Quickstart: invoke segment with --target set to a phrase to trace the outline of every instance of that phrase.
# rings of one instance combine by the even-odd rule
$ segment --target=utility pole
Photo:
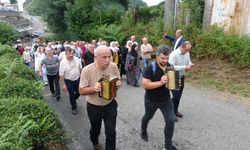
[[[175,21],[177,9],[177,1],[179,0],[165,0],[165,4],[164,19],[164,29],[167,29],[175,27]]]

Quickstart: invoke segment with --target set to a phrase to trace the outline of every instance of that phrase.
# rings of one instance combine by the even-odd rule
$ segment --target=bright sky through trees
[[[145,2],[146,2],[148,6],[156,5],[165,0],[141,0]]]

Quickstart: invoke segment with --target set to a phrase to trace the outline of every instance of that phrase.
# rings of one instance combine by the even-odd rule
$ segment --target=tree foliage
[[[121,14],[125,12],[125,11],[128,7],[128,1],[116,0],[104,0],[106,1],[98,0],[76,0],[74,4],[71,8],[67,13],[67,18],[70,31],[71,30],[74,32],[79,32],[84,35],[89,30],[105,24],[111,24],[116,22],[120,20],[120,18]]]
[[[191,17],[190,19],[192,24],[196,26],[197,27],[202,27],[203,16],[205,3],[204,0],[182,0],[180,4],[181,8],[180,13],[181,11],[181,16],[183,21],[185,19],[183,18],[186,14],[187,9],[189,9],[191,13]]]
[[[26,4],[26,5],[28,8],[29,12],[30,12],[41,15],[43,18],[47,23],[50,30],[51,31],[55,33],[63,33],[67,28],[67,22],[65,18],[65,13],[66,13],[68,9],[72,9],[71,7],[74,1],[75,0],[52,0],[54,1],[48,0],[33,0]]]
[[[134,9],[139,6],[140,7],[145,7],[148,5],[146,3],[141,0],[129,0],[129,8]]]

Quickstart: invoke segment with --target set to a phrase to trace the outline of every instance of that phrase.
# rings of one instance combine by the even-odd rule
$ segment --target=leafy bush
[[[6,62],[0,60],[0,80],[4,79],[6,77],[18,77],[24,79],[31,80],[29,81],[35,80],[35,74],[33,70],[29,68],[18,60],[19,59],[11,60],[14,62],[8,62],[9,59],[4,58],[3,60],[7,59],[6,60]],[[3,58],[1,57],[0,57],[1,60]]]
[[[14,49],[10,46],[5,44],[6,45],[2,45],[0,42],[0,56],[4,55],[6,53],[16,53],[16,50]]]
[[[32,130],[34,130],[38,128],[38,127],[34,120],[30,119],[28,119],[27,120],[28,116],[23,116],[21,114],[17,121],[12,124],[9,129],[6,129],[6,132],[2,132],[0,138],[0,148],[1,150],[16,149],[32,149],[32,139],[29,135]]]
[[[0,81],[0,98],[17,97],[22,97],[38,99],[42,99],[42,95],[41,92],[42,88],[42,84],[40,82],[30,81],[19,77],[15,77],[7,76],[7,77],[1,80]]]
[[[10,63],[14,61],[15,60],[20,60],[20,62],[23,62],[23,59],[19,56],[21,55],[16,52],[14,53],[15,52],[11,53],[6,53],[0,56],[0,63]]]
[[[0,99],[0,113],[1,117],[0,120],[1,124],[0,129],[0,135],[2,135],[0,138],[0,149],[2,149],[5,145],[6,149],[10,149],[14,146],[16,147],[13,149],[27,149],[31,147],[31,140],[33,145],[43,145],[49,142],[54,141],[61,143],[65,143],[67,139],[61,123],[57,116],[55,116],[51,109],[41,100],[38,100],[26,98],[8,98],[6,99]]]
[[[194,37],[195,44],[194,49],[192,52],[196,57],[201,58],[217,58],[227,60],[231,63],[232,63],[238,66],[245,67],[250,66],[250,38],[248,37],[240,37],[236,35],[232,34],[225,34],[220,28],[216,27],[212,27],[205,31],[201,34]]]
[[[18,37],[18,33],[10,24],[0,21],[0,45],[1,43],[4,44],[11,44],[12,41]]]

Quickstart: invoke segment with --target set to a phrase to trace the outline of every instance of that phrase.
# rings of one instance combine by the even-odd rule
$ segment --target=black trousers
[[[165,139],[165,143],[164,147],[169,150],[172,150],[172,139],[174,130],[175,116],[173,109],[173,104],[171,99],[169,99],[165,102],[163,102],[159,103],[150,101],[145,98],[145,104],[144,102],[145,108],[145,113],[141,121],[141,128],[143,131],[147,131],[148,124],[151,119],[152,119],[154,115],[158,108],[162,113],[164,118],[165,124],[164,133]]]
[[[90,131],[90,139],[94,146],[95,145],[99,143],[99,142],[98,138],[100,133],[101,128],[102,120],[104,121],[105,132],[106,138],[105,150],[115,150],[116,148],[116,127],[117,107],[118,104],[117,104],[116,100],[111,100],[113,101],[109,104],[105,106],[98,106],[87,103],[87,111],[91,126]]]
[[[55,74],[57,75],[47,75],[49,86],[50,90],[52,94],[55,93],[56,93],[56,97],[60,97],[60,90],[59,77],[59,73]],[[54,87],[55,84],[55,89]]]
[[[172,98],[174,106],[174,109],[175,115],[178,111],[178,109],[181,97],[183,92],[185,79],[185,76],[181,77],[181,85],[180,90],[171,90],[173,97]]]
[[[73,110],[76,110],[77,109],[77,105],[76,101],[79,97],[80,96],[79,91],[79,86],[80,78],[74,81],[68,80],[66,79],[64,80],[68,91],[69,93],[69,98],[71,106],[72,111]]]

